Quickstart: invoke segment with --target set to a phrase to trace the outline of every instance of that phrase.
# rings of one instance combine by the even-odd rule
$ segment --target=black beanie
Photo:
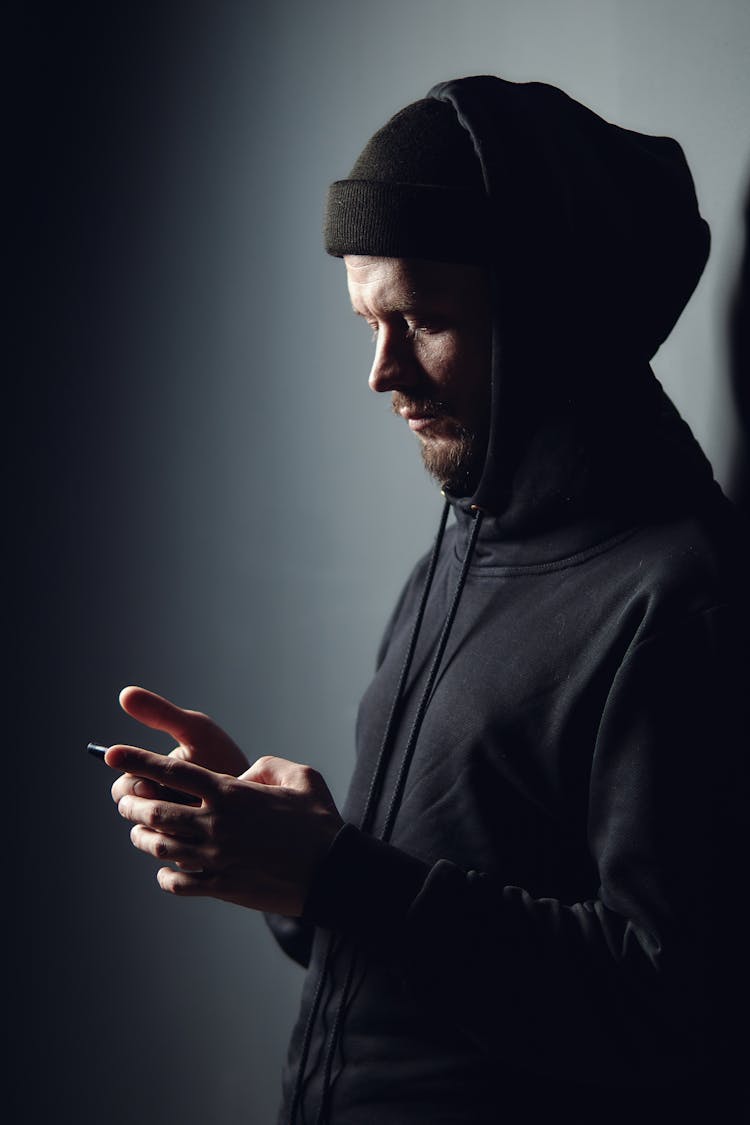
[[[421,258],[439,261],[481,264],[490,260],[491,249],[487,223],[487,204],[481,167],[469,134],[461,125],[451,104],[427,97],[402,109],[374,134],[355,163],[348,179],[335,182],[329,190],[324,229],[326,251],[336,257],[352,254],[385,257]]]

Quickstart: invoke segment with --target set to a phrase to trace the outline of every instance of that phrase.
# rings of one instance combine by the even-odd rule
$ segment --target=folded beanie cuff
[[[491,259],[491,241],[486,198],[472,189],[381,181],[349,179],[334,182],[329,189],[324,229],[325,247],[328,254],[339,257],[350,254],[381,257],[418,258],[455,263],[484,264]]]

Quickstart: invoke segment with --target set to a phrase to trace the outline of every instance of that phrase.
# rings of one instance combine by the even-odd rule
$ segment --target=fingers
[[[157,873],[157,880],[162,890],[178,896],[189,897],[209,896],[217,899],[242,905],[248,893],[248,885],[257,886],[259,895],[264,895],[263,878],[258,879],[241,869],[229,869],[225,871],[204,870],[200,872],[179,870],[169,867],[162,867]]]
[[[124,795],[118,802],[118,812],[125,819],[163,834],[185,840],[199,840],[205,837],[205,829],[201,822],[201,811],[170,802],[147,799],[132,795]]]
[[[188,897],[211,896],[214,892],[215,876],[202,872],[191,872],[165,867],[157,871],[157,880],[162,890],[175,895]]]
[[[167,799],[164,787],[155,782],[148,781],[131,774],[123,774],[114,781],[111,790],[112,798],[116,804],[125,795],[134,794],[141,797],[155,799],[162,797]]]
[[[119,777],[113,784],[111,790],[112,799],[117,804],[122,797],[131,794],[148,799],[168,801],[185,805],[197,806],[201,804],[200,799],[134,775],[127,773]]]
[[[304,898],[292,891],[279,891],[272,882],[246,870],[230,868],[224,871],[189,872],[168,867],[161,867],[156,876],[161,890],[179,897],[197,897],[206,896],[245,907],[285,914],[291,917],[301,914]]]
[[[198,873],[204,870],[205,857],[190,842],[155,831],[138,824],[131,829],[130,835],[131,841],[137,849],[163,862],[173,863],[189,873]]]
[[[140,748],[117,745],[109,748],[105,756],[105,763],[112,768],[154,781],[169,788],[201,798],[211,798],[219,792],[222,776],[195,764],[183,761],[177,757],[160,755]]]

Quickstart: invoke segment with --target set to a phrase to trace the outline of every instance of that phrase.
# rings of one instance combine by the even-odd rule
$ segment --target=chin
[[[464,432],[461,436],[451,439],[424,441],[422,447],[422,458],[425,469],[440,485],[446,492],[456,497],[467,496],[473,494],[480,478],[484,460],[483,444],[476,440],[476,435]]]

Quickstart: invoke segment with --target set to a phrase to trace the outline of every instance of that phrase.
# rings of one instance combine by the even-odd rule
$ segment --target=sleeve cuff
[[[352,824],[345,824],[338,833],[318,870],[306,902],[303,917],[305,921],[340,934],[355,942],[361,948],[390,961],[400,952],[407,915],[414,900],[418,895],[430,871],[429,865],[378,839],[365,835]]]

